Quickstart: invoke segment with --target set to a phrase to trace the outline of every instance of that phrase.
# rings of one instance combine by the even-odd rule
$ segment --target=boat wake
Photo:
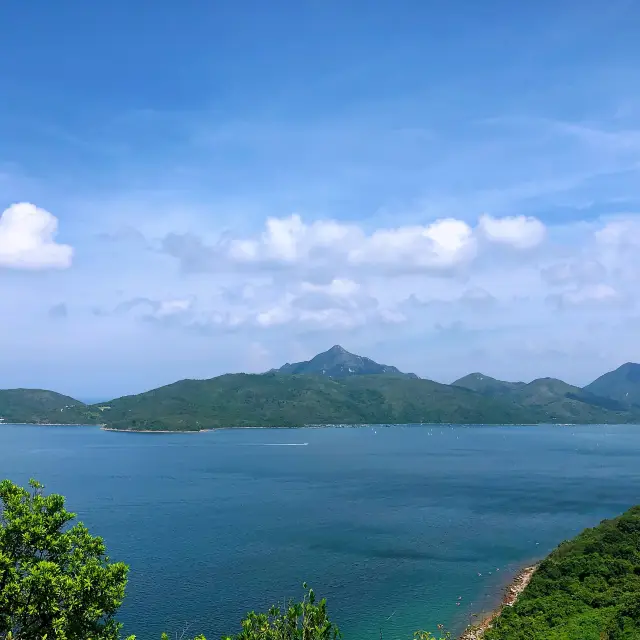
[[[307,442],[303,443],[262,443],[261,446],[308,446]]]

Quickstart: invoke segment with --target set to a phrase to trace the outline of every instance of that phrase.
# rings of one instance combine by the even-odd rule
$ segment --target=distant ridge
[[[336,345],[308,361],[289,364],[263,374],[228,374],[205,380],[182,380],[147,392],[90,405],[50,391],[34,389],[15,389],[0,391],[0,423],[23,422],[31,423],[100,424],[115,430],[151,431],[194,431],[227,427],[292,427],[310,425],[402,424],[415,423],[486,424],[529,424],[550,423],[569,424],[640,423],[640,365],[629,363],[595,381],[583,389],[553,378],[541,378],[528,383],[503,381],[475,372],[450,385],[437,383],[351,353]]]
[[[296,363],[287,363],[278,369],[272,370],[279,373],[291,375],[322,375],[333,378],[343,378],[358,375],[378,375],[382,374],[413,378],[419,377],[412,373],[404,373],[392,366],[377,363],[371,359],[350,353],[339,345],[335,345],[328,350],[318,354],[310,360]]]
[[[640,405],[640,364],[628,362],[616,369],[601,376],[584,388],[588,392],[592,393],[598,396],[610,398],[629,406],[634,405]]]
[[[495,393],[511,391],[525,385],[525,382],[509,382],[496,379],[478,372],[467,375],[453,382],[452,385],[469,389],[481,393]]]

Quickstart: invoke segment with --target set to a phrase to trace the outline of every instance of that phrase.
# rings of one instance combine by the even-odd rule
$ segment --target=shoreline
[[[57,426],[80,427],[97,427],[105,431],[127,433],[159,433],[170,434],[203,433],[224,430],[259,429],[284,430],[311,429],[338,428],[389,428],[407,426],[438,427],[442,428],[451,427],[506,427],[510,428],[548,426],[562,427],[605,426],[627,426],[635,423],[608,424],[604,425],[588,423],[494,423],[487,424],[469,423],[434,423],[364,424],[346,424],[342,423],[328,424],[308,424],[296,426],[251,426],[247,425],[239,426],[220,426],[195,430],[187,429],[181,430],[116,428],[107,426],[108,423],[91,424],[79,423],[0,422],[0,427],[3,425],[52,427]]]
[[[0,426],[40,426],[45,427],[56,426],[79,427],[98,427],[102,428],[106,426],[105,424],[96,424],[74,423],[46,423],[30,422],[32,423],[24,422],[0,422]]]
[[[213,429],[191,430],[183,430],[179,431],[175,430],[157,430],[145,429],[147,430],[139,429],[120,429],[108,427],[105,425],[100,425],[100,430],[121,433],[143,433],[184,434],[196,434],[215,430]]]
[[[589,423],[584,424],[580,423],[526,423],[493,423],[489,424],[469,423],[427,423],[371,424],[353,424],[336,423],[332,424],[308,424],[296,426],[280,426],[276,425],[264,426],[245,425],[241,426],[219,426],[195,430],[167,430],[118,428],[110,427],[105,424],[95,425],[67,425],[71,426],[98,426],[105,431],[128,433],[163,433],[168,434],[203,433],[227,430],[262,429],[275,430],[287,430],[337,428],[349,429],[354,428],[389,428],[407,426],[440,427],[527,427],[550,426],[564,427],[571,426],[575,427],[584,426],[601,426]],[[625,426],[632,423],[624,423]]]
[[[520,595],[528,585],[537,569],[540,564],[536,564],[521,568],[511,581],[504,587],[501,601],[498,607],[484,616],[480,623],[468,626],[463,633],[459,636],[458,640],[481,640],[484,636],[485,632],[492,627],[494,622],[501,614],[505,607],[512,606],[516,603]]]
[[[388,425],[372,424],[358,424],[348,425],[337,423],[338,424],[290,426],[224,426],[195,430],[166,430],[144,429],[124,429],[109,427],[105,425],[99,425],[101,430],[114,432],[131,433],[159,433],[172,434],[195,433],[203,433],[224,430],[260,429],[279,430],[315,429],[334,428],[360,428],[385,427]],[[486,425],[464,424],[426,423],[418,426],[465,426],[469,427],[474,426],[524,427],[537,426],[541,426],[538,424],[497,424]],[[408,426],[412,423],[405,424],[389,425],[389,427]],[[97,425],[85,425],[88,426],[99,426]]]

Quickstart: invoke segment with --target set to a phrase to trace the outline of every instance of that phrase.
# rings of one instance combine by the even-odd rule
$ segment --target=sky
[[[404,0],[200,2],[195,0],[7,1],[0,4],[0,388],[39,386],[78,397],[102,399],[138,392],[184,378],[208,378],[227,372],[257,372],[309,357],[334,345],[437,381],[448,382],[473,371],[512,381],[551,376],[581,385],[627,361],[640,361],[640,4],[631,0],[539,2]]]

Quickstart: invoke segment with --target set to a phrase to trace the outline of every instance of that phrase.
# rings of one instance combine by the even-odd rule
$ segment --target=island
[[[337,345],[307,361],[286,365],[262,374],[235,373],[202,380],[187,379],[142,393],[91,405],[52,391],[33,389],[0,389],[0,423],[101,425],[110,430],[195,432],[221,428],[256,427],[297,427],[313,425],[414,424],[599,424],[640,423],[640,364],[628,363],[582,388],[549,377],[528,382],[504,382],[479,373],[470,374],[450,384],[434,382],[349,352]]]

